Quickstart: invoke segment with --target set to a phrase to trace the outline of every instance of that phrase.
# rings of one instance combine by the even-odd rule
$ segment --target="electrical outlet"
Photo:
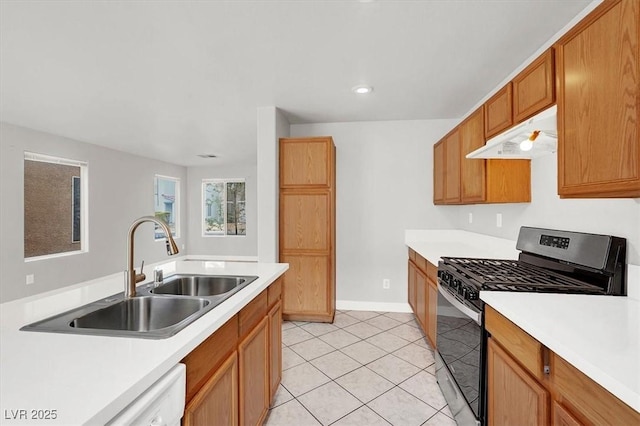
[[[30,285],[34,283],[35,281],[34,274],[29,274],[27,275],[26,276],[26,285]]]
[[[497,213],[496,216],[496,227],[501,228],[503,223],[502,213]]]
[[[383,289],[389,289],[390,287],[390,279],[383,279]]]
[[[473,223],[473,213],[469,212],[468,215],[468,222],[469,224]]]

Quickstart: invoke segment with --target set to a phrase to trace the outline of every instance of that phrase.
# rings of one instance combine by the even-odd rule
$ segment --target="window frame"
[[[33,161],[50,163],[76,167],[80,168],[80,239],[80,249],[76,250],[55,253],[28,257],[23,257],[25,263],[89,253],[89,174],[88,170],[89,166],[88,162],[33,152],[25,150],[23,154],[23,166],[25,161]],[[70,220],[73,235],[73,211]],[[24,181],[23,183],[23,194],[24,192]],[[23,231],[23,240],[25,236]]]
[[[212,178],[210,179],[202,179],[201,188],[200,192],[201,196],[200,210],[201,214],[201,235],[203,238],[216,237],[218,238],[223,237],[246,237],[246,197],[246,178]],[[244,201],[245,207],[245,234],[227,234],[227,220],[228,214],[227,209],[228,205],[227,196],[227,183],[240,183],[244,184],[245,192],[245,197]],[[224,206],[223,213],[223,219],[224,229],[222,233],[208,233],[205,229],[206,225],[205,224],[206,217],[205,212],[206,205],[205,192],[206,185],[211,183],[221,183],[225,186],[223,191],[224,197],[221,204]]]
[[[180,238],[181,219],[180,208],[181,197],[180,192],[180,178],[164,175],[158,174],[154,174],[154,182],[153,195],[155,199],[161,195],[158,192],[158,179],[161,179],[175,182],[175,199],[173,204],[174,214],[175,233],[171,236],[175,239]],[[155,236],[158,226],[154,224],[154,241],[165,241],[165,237],[163,236],[155,238]],[[155,215],[155,200],[154,201],[154,217]]]

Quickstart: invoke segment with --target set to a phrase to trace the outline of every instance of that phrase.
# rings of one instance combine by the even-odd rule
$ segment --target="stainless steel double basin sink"
[[[167,277],[161,285],[148,284],[138,287],[136,297],[124,298],[124,293],[119,293],[112,296],[25,326],[20,330],[91,335],[114,336],[159,339],[166,338],[174,335],[258,278],[254,276],[224,276],[180,274]]]

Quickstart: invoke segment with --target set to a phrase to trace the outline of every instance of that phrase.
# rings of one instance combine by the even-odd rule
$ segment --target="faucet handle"
[[[135,276],[135,282],[137,283],[145,280],[146,279],[146,275],[143,273],[144,263],[144,259],[141,264],[140,273],[136,273]]]

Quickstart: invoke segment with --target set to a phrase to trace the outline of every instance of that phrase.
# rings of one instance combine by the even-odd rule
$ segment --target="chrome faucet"
[[[128,232],[127,249],[128,262],[127,263],[127,269],[125,272],[125,287],[124,292],[125,298],[135,297],[136,293],[136,284],[144,280],[146,277],[141,268],[141,272],[137,274],[134,265],[134,234],[139,225],[145,222],[151,222],[157,224],[163,231],[165,235],[167,252],[169,256],[177,254],[179,251],[168,226],[165,222],[153,216],[143,216],[133,222]]]

